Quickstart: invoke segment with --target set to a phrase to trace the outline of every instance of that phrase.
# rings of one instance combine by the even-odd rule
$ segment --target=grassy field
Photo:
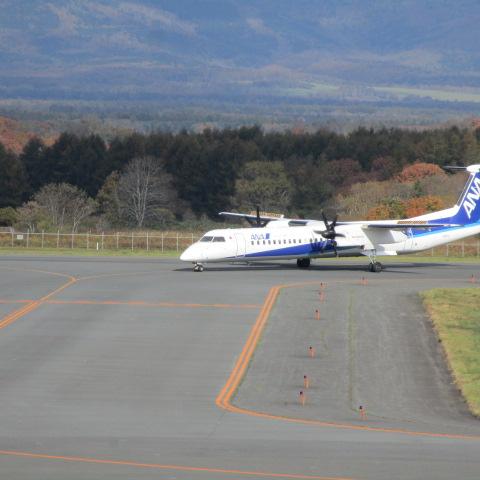
[[[436,330],[444,348],[448,363],[457,385],[464,396],[473,414],[480,416],[480,288],[468,288],[466,289],[434,289],[421,294]]]

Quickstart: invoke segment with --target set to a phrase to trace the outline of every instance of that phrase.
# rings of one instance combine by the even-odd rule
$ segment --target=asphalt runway
[[[470,416],[445,367],[440,348],[422,308],[417,292],[434,287],[468,287],[471,274],[480,276],[480,265],[389,264],[382,274],[366,273],[364,263],[319,263],[305,271],[290,264],[253,267],[219,265],[197,274],[180,261],[149,259],[13,257],[0,257],[0,477],[11,480],[126,479],[192,479],[283,478],[348,479],[480,479],[480,421]],[[305,373],[311,382],[304,407],[298,400]],[[361,421],[356,407],[366,406],[367,419]],[[317,348],[314,359],[307,354],[310,344]],[[321,319],[316,321],[314,309],[320,309]],[[320,281],[326,285],[320,298]]]

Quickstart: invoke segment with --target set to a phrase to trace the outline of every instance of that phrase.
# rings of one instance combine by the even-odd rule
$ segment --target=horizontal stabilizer
[[[262,221],[266,221],[267,222],[275,220],[283,219],[284,215],[273,216],[267,215],[259,215],[259,217],[257,217],[258,216],[254,214],[250,214],[231,212],[220,212],[219,215],[224,217],[231,218],[239,218],[252,221],[256,221],[257,219],[258,218]]]

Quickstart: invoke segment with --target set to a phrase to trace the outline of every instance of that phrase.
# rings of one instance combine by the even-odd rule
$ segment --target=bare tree
[[[165,173],[159,160],[152,157],[139,157],[132,160],[126,167],[123,174],[119,178],[117,190],[121,211],[128,221],[133,224],[138,228],[142,228],[146,222],[155,219],[160,219],[166,212],[171,200],[173,200],[173,191],[171,187],[171,179],[169,175]]]
[[[50,184],[46,185],[35,195],[34,199],[37,204],[45,210],[50,219],[51,224],[60,230],[67,224],[72,225],[72,231],[76,232],[82,220],[83,220],[94,212],[96,208],[96,202],[92,199],[82,190],[72,185],[65,183],[59,184]]]

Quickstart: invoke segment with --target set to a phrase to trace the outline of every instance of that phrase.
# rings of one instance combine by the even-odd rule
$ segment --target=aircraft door
[[[235,233],[235,238],[237,246],[237,250],[236,255],[238,257],[244,257],[246,253],[246,243],[244,235],[240,233]]]
[[[407,238],[405,241],[404,246],[404,250],[408,252],[409,251],[413,249],[413,233],[411,228],[410,228],[405,231]]]

